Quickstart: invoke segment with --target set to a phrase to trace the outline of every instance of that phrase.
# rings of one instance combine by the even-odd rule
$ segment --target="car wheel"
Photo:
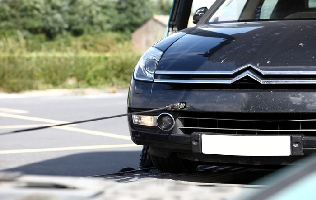
[[[140,161],[140,169],[142,169],[154,167],[154,166],[152,162],[152,160],[149,153],[149,147],[145,145],[144,144],[142,151]]]
[[[154,165],[157,168],[161,171],[163,172],[180,173],[188,173],[196,171],[198,164],[197,162],[187,160],[179,158],[175,153],[171,153],[168,157],[161,157],[153,155],[151,155],[151,158]]]

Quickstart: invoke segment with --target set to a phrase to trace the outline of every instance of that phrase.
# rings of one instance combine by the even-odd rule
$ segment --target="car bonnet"
[[[279,71],[316,71],[315,58],[316,60],[316,48],[315,44],[316,28],[316,21],[312,20],[292,20],[290,21],[273,21],[251,22],[242,22],[202,25],[188,30],[184,29],[180,37],[179,37],[171,43],[169,48],[165,48],[164,54],[158,65],[157,70],[172,71],[233,71],[244,66],[255,66],[258,70]],[[160,46],[159,42],[156,46]]]

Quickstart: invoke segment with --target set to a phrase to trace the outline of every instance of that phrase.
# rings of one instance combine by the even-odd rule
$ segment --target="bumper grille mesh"
[[[222,134],[231,134],[254,135],[293,135],[297,134],[308,135],[312,136],[316,135],[316,117],[313,119],[314,115],[310,114],[264,114],[212,114],[212,117],[200,116],[187,116],[178,118],[178,127],[182,132],[186,134],[190,134],[193,132],[208,132]]]

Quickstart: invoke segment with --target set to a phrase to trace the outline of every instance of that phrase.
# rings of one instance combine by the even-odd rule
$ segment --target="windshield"
[[[244,21],[276,20],[299,19],[316,19],[316,0],[226,0],[217,10],[210,18],[208,21],[210,23]]]

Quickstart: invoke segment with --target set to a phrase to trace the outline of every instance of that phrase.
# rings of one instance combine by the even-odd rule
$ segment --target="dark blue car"
[[[197,10],[193,18],[197,25],[192,28],[186,28],[191,11],[192,0],[175,0],[170,17],[168,31],[172,34],[148,49],[135,68],[129,91],[128,108],[129,113],[155,109],[181,102],[186,108],[173,110],[168,109],[129,117],[129,123],[132,139],[136,144],[149,146],[149,151],[154,165],[162,171],[175,172],[193,172],[199,163],[226,163],[252,165],[286,165],[316,151],[316,0],[218,0],[210,7],[204,7]]]

